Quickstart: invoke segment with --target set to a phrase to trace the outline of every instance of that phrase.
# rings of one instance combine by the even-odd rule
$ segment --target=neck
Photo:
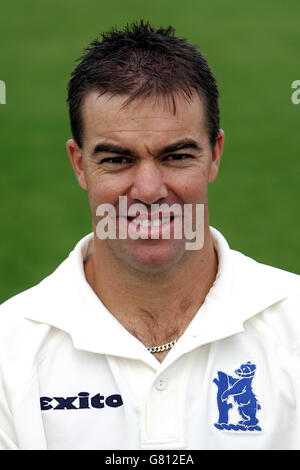
[[[182,334],[199,309],[216,277],[217,269],[217,257],[210,233],[208,228],[204,246],[201,250],[186,253],[186,259],[177,266],[164,273],[155,274],[143,273],[127,267],[114,258],[109,250],[103,250],[103,245],[98,245],[95,238],[93,255],[85,264],[85,272],[87,280],[103,303],[122,325],[147,346],[163,344],[174,339]]]

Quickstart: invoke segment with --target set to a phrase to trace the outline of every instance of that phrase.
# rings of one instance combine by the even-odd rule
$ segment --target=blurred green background
[[[253,2],[226,0],[195,1],[163,0],[114,0],[58,1],[19,0],[2,3],[0,9],[0,79],[7,83],[7,104],[0,106],[0,152],[1,162],[0,181],[1,201],[0,302],[37,283],[56,268],[82,236],[91,231],[91,221],[86,194],[78,185],[72,172],[64,145],[70,134],[66,103],[66,86],[72,69],[83,48],[103,31],[140,19],[150,20],[154,26],[174,26],[179,36],[186,38],[199,47],[207,58],[218,80],[221,96],[221,123],[226,135],[224,155],[218,179],[209,187],[210,223],[224,233],[232,248],[239,250],[261,262],[299,273],[299,244],[300,224],[298,215],[300,159],[300,105],[293,105],[291,83],[300,78],[300,33],[299,0],[264,0]]]

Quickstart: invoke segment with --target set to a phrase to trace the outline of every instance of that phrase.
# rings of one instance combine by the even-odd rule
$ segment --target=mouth
[[[170,214],[160,213],[161,214],[152,214],[152,218],[149,214],[141,214],[138,216],[133,217],[131,216],[127,216],[127,227],[129,237],[135,239],[139,238],[146,239],[173,239],[174,222],[175,216]]]
[[[171,215],[165,216],[161,214],[158,216],[152,217],[140,217],[142,216],[133,217],[127,216],[127,218],[128,222],[132,222],[135,226],[146,227],[158,227],[172,223],[174,219],[174,215]]]

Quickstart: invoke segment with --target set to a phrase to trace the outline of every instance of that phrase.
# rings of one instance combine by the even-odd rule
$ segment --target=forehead
[[[114,96],[107,94],[100,96],[98,91],[90,91],[85,98],[82,107],[83,135],[84,145],[92,145],[99,139],[111,138],[120,142],[134,144],[136,139],[161,144],[175,137],[176,139],[190,137],[195,139],[200,137],[209,139],[205,127],[205,107],[199,96],[196,92],[189,103],[182,95],[175,96],[176,113],[164,97],[154,97],[143,99],[137,99],[125,105],[128,96]]]

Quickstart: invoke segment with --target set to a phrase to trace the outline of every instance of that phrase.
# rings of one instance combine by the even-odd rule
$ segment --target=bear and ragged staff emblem
[[[256,416],[257,412],[261,407],[252,389],[252,381],[254,377],[256,369],[256,365],[249,362],[243,364],[234,372],[239,378],[235,378],[223,372],[218,371],[218,380],[216,377],[213,381],[218,386],[217,400],[219,415],[218,423],[215,423],[215,427],[220,430],[226,429],[227,430],[243,431],[247,430],[254,431],[261,431],[261,427],[258,424],[258,420]],[[228,402],[228,397],[232,396],[233,400],[242,419],[237,424],[229,424],[229,411],[233,405]]]

